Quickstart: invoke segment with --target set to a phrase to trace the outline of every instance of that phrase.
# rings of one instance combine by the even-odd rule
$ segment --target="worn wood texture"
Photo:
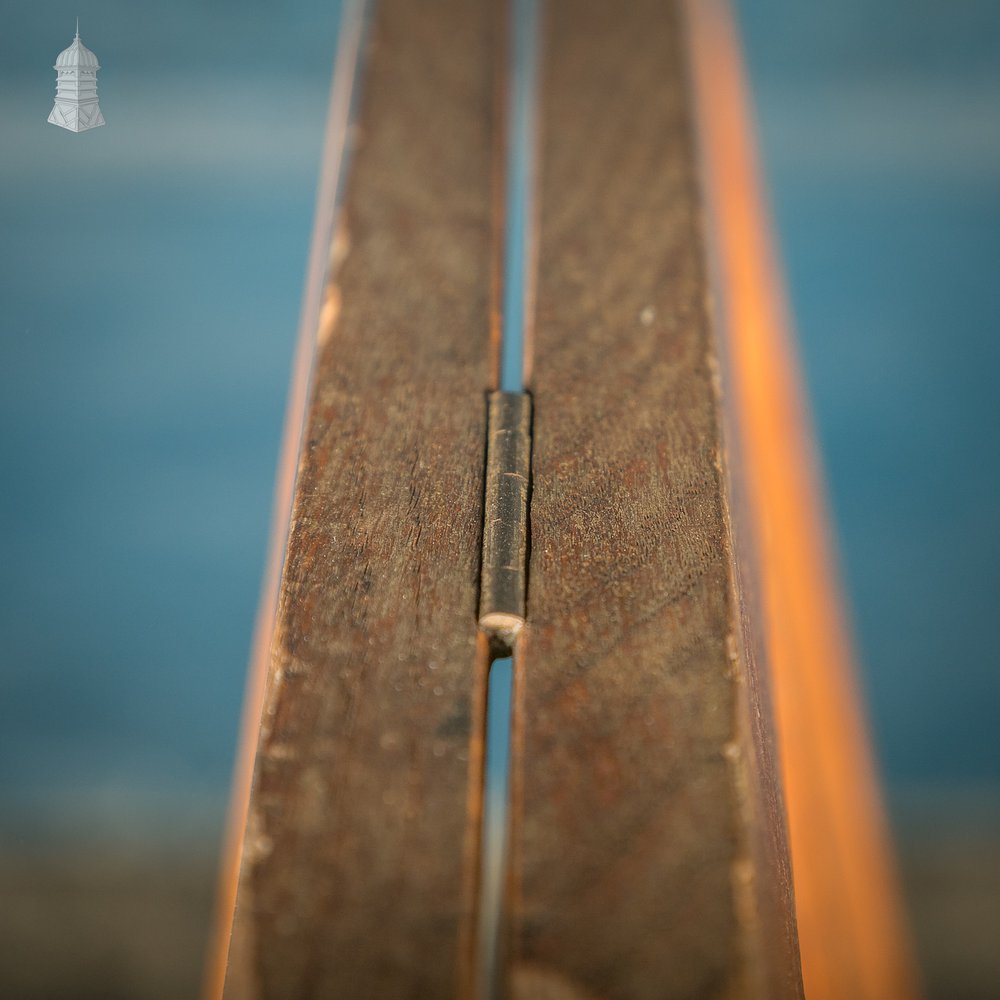
[[[471,973],[470,921],[475,891],[486,643],[476,633],[492,260],[493,12],[489,2],[380,0],[373,25],[339,241],[341,254],[321,328],[267,681],[225,991],[228,999],[453,997]]]
[[[539,263],[533,372],[534,430],[528,617],[517,656],[508,978],[514,999],[794,997],[801,993],[787,857],[761,668],[754,661],[728,512],[715,341],[707,307],[707,280],[681,33],[674,4],[651,0],[611,6],[601,0],[549,0],[542,76]]]

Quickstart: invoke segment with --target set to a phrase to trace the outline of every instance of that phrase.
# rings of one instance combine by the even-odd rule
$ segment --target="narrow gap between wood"
[[[503,943],[504,891],[507,871],[513,660],[509,654],[491,659],[487,679],[484,782],[479,883],[480,890],[477,935],[476,978],[476,1000],[498,1000],[503,994]]]
[[[533,401],[525,389],[534,314],[538,86],[541,0],[497,0],[501,30],[498,65],[499,117],[502,123],[501,177],[497,178],[502,200],[498,245],[502,245],[500,279],[495,288],[494,315],[499,313],[500,336],[496,391],[489,393],[484,485],[483,538],[479,603],[481,628],[490,636],[490,659],[487,682],[483,804],[476,937],[475,1000],[501,1000],[505,992],[504,934],[510,818],[510,777],[514,660],[517,637],[527,614],[527,568],[530,549],[530,474],[533,437]]]

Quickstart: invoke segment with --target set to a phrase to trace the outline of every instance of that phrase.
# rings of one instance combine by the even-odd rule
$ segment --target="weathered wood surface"
[[[715,341],[707,306],[707,280],[681,31],[675,5],[652,0],[615,5],[598,0],[549,0],[542,76],[539,250],[532,390],[535,404],[528,617],[517,654],[511,889],[507,960],[510,994],[516,1000],[799,996],[801,991],[782,815],[760,672],[745,636],[744,603],[728,518]]]
[[[715,219],[725,309],[709,310],[704,197],[696,180],[688,55],[674,3],[643,0],[617,7],[590,0],[548,0],[542,77],[538,303],[532,383],[535,410],[528,619],[517,653],[510,894],[505,940],[507,994],[512,1000],[800,996],[798,951],[765,677],[776,665],[794,839],[806,890],[800,903],[808,990],[819,997],[913,995],[864,737],[850,682],[794,367],[766,270],[765,222],[745,162],[746,136],[720,142],[734,209]],[[470,997],[486,644],[474,637],[486,423],[483,391],[495,380],[498,227],[496,65],[503,43],[493,2],[381,0],[373,29],[335,282],[328,288],[274,640],[233,934],[228,997]],[[695,59],[696,77],[725,83],[727,62],[715,41]],[[724,89],[716,108],[724,130],[738,121],[738,94]],[[692,22],[710,5],[688,3]],[[703,105],[697,128],[712,131]]]
[[[339,243],[343,249],[321,328],[263,709],[225,992],[228,999],[452,997],[471,972],[471,917],[475,892],[486,642],[477,639],[476,622],[492,269],[492,203],[494,11],[488,2],[380,0],[373,24]]]

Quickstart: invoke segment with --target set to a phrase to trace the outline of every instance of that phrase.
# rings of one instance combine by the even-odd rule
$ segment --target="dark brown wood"
[[[422,998],[454,996],[468,979],[477,858],[486,644],[476,633],[491,286],[494,14],[489,2],[380,0],[372,33],[339,244],[345,250],[328,299],[337,315],[321,332],[272,647],[238,892],[226,993],[231,998]]]
[[[539,261],[533,374],[534,426],[528,620],[517,651],[510,924],[507,944],[509,989],[514,1000],[797,997],[801,991],[780,795],[770,747],[769,715],[730,524],[716,341],[710,317],[683,40],[676,7],[660,0],[614,5],[601,0],[548,0],[543,69]]]

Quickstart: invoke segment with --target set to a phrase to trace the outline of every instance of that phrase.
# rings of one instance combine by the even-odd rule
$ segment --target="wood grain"
[[[539,270],[533,368],[534,430],[528,616],[517,657],[508,979],[514,999],[796,997],[801,991],[780,794],[775,772],[763,670],[754,660],[753,614],[731,530],[715,335],[707,306],[706,268],[681,34],[674,4],[651,0],[613,6],[599,0],[549,0],[541,118]]]
[[[271,652],[238,892],[226,993],[231,1000],[296,997],[385,998],[452,997],[471,974],[471,915],[475,893],[486,647],[476,631],[492,263],[493,15],[491,4],[456,0],[382,0],[375,15],[339,239],[343,259],[327,293]]]

